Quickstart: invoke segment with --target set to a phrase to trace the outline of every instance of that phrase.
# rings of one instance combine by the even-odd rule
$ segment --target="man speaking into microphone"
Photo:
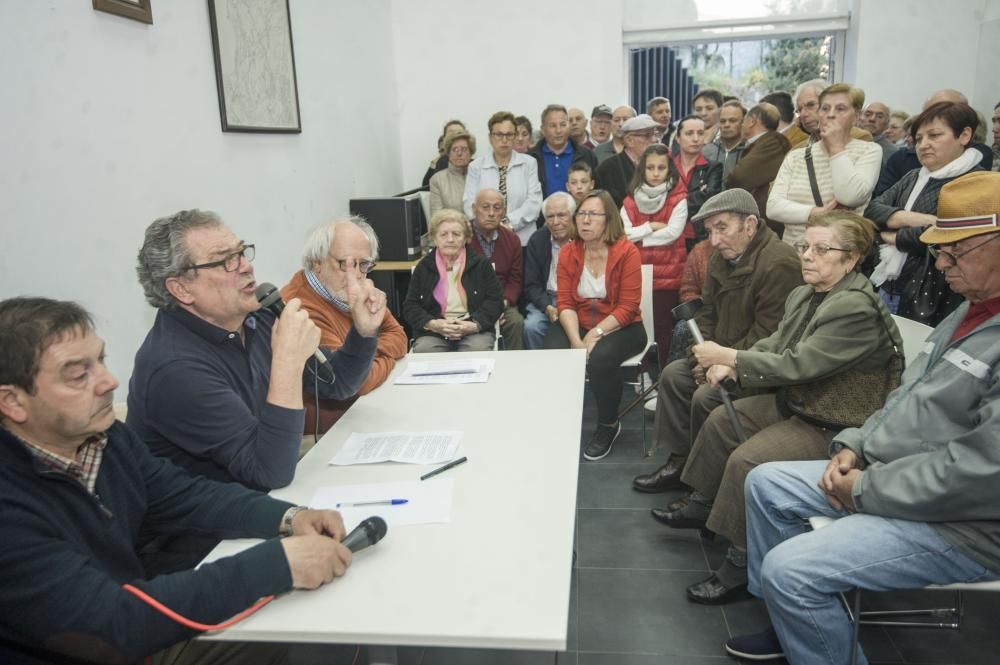
[[[258,303],[253,265],[254,246],[238,238],[214,212],[188,210],[155,220],[146,230],[144,242],[138,253],[137,275],[148,302],[159,311],[152,327],[137,353],[129,386],[127,421],[156,455],[165,457],[194,474],[263,490],[286,486],[293,478],[304,427],[303,384],[313,387],[316,372],[323,397],[343,399],[355,394],[368,373],[378,342],[373,334],[385,313],[385,298],[367,281],[354,280],[349,303],[355,311],[355,325],[337,352],[320,351],[328,361],[321,364],[314,359],[321,333],[295,298],[288,302],[279,316]],[[208,550],[211,542],[167,545],[161,541],[149,545],[156,553],[177,552],[179,561],[159,561],[170,568]]]

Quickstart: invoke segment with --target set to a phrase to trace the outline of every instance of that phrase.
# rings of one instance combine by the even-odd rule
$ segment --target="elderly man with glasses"
[[[378,341],[354,328],[336,353],[321,349],[328,362],[321,365],[312,359],[321,339],[320,331],[297,300],[288,301],[280,318],[259,306],[252,262],[254,247],[239,239],[214,213],[190,209],[156,220],[146,229],[144,242],[139,251],[137,273],[148,303],[158,310],[155,321],[137,353],[129,386],[127,422],[155,454],[167,458],[193,474],[263,490],[286,486],[293,478],[304,428],[303,385],[313,386],[315,372],[326,391],[320,396],[341,399],[354,395],[368,374]],[[148,543],[149,565],[158,570],[174,570],[195,564],[215,541],[190,536]],[[370,307],[375,317],[380,300],[366,283],[352,297],[352,307]]]
[[[378,339],[374,359],[356,394],[345,399],[326,398],[324,394],[336,385],[319,384],[319,426],[317,431],[312,404],[306,399],[305,433],[324,433],[338,420],[357,397],[368,393],[382,385],[397,363],[407,353],[407,338],[404,329],[386,308],[386,296],[364,277],[374,269],[380,243],[373,228],[359,216],[351,216],[323,224],[312,231],[306,241],[302,258],[302,268],[281,291],[285,302],[298,298],[312,320],[321,330],[320,348],[332,353],[343,347],[351,334]],[[375,296],[371,307],[352,305],[353,290],[363,290]],[[314,389],[307,386],[307,393]]]
[[[941,188],[937,221],[919,238],[931,248],[951,288],[968,300],[934,329],[884,405],[859,428],[849,428],[833,436],[829,461],[767,463],[751,471],[746,481],[749,591],[765,600],[774,627],[759,634],[734,638],[726,644],[729,654],[754,661],[784,657],[791,663],[846,663],[851,659],[852,627],[838,594],[856,588],[878,591],[1000,579],[1000,446],[996,445],[1000,422],[1000,277],[999,173],[977,172],[960,177]],[[832,525],[806,532],[806,519],[820,515],[833,518]],[[856,662],[868,663],[862,652]]]

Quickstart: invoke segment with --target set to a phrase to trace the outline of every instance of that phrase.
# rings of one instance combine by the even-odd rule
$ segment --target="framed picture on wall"
[[[149,24],[153,23],[151,7],[151,0],[92,0],[92,5],[95,10],[103,11],[139,21]]]
[[[225,132],[256,132],[301,133],[301,124],[288,0],[208,0],[222,128]]]

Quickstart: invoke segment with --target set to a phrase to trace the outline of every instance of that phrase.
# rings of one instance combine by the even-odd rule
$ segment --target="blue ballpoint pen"
[[[341,502],[336,504],[336,508],[345,507],[357,507],[377,505],[383,505],[390,506],[403,505],[408,503],[408,499],[388,499],[384,500],[380,500],[359,502]]]

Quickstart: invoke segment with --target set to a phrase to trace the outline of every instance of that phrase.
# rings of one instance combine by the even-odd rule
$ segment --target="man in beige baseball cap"
[[[765,599],[773,626],[761,633],[731,638],[725,646],[729,655],[759,661],[785,657],[788,662],[843,663],[851,659],[853,629],[837,594],[854,589],[913,589],[933,584],[1000,580],[1000,452],[1000,250],[1000,172],[975,172],[952,181],[940,190],[937,223],[922,234],[952,289],[968,299],[932,331],[882,408],[860,427],[843,430],[831,441],[831,461],[779,462],[757,466],[746,479],[749,592]],[[835,519],[834,525],[805,533],[806,519],[820,515]],[[861,653],[856,662],[868,662]]]

